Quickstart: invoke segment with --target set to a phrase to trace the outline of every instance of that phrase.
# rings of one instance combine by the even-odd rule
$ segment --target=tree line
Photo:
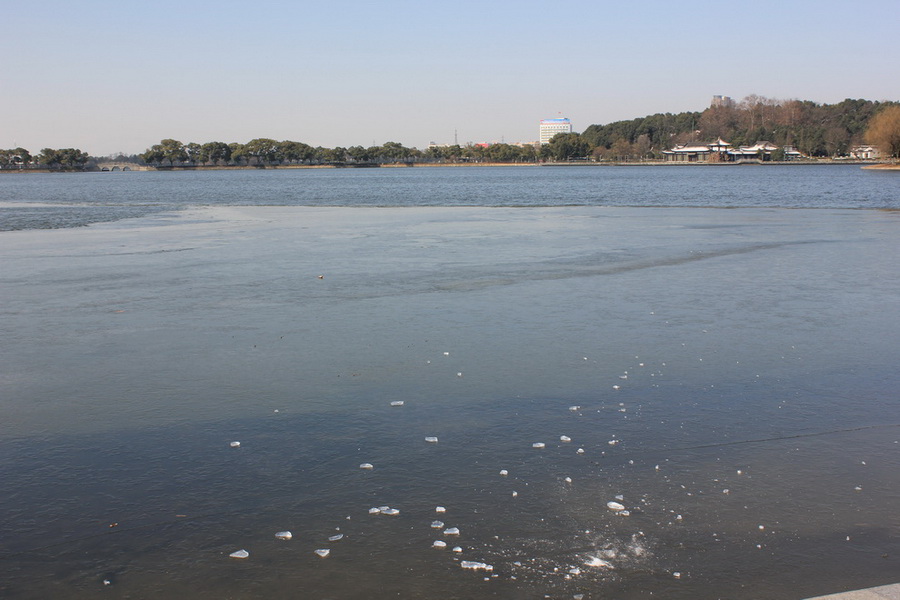
[[[0,150],[0,168],[6,169],[43,168],[54,170],[82,170],[91,158],[87,153],[75,148],[55,149],[45,148],[36,156],[32,156],[28,149],[20,148]]]
[[[657,114],[642,118],[603,125],[591,125],[582,134],[595,158],[622,160],[645,158],[662,158],[662,152],[679,144],[713,142],[720,138],[735,147],[768,141],[778,146],[792,146],[804,155],[812,157],[833,157],[846,156],[852,147],[866,142],[880,146],[884,144],[866,135],[871,120],[881,112],[898,110],[900,103],[847,99],[836,104],[819,104],[809,101],[773,99],[752,95],[739,102],[711,107],[701,112],[687,112],[676,114]],[[879,148],[888,156],[898,156],[888,146]]]
[[[363,165],[430,163],[526,163],[583,160],[628,161],[662,159],[664,151],[681,144],[711,142],[721,138],[736,147],[767,141],[779,146],[791,146],[809,157],[845,157],[852,147],[866,142],[879,148],[886,157],[900,158],[900,103],[848,99],[833,105],[796,100],[778,100],[752,95],[740,101],[710,107],[701,112],[661,113],[637,119],[590,125],[583,133],[558,134],[545,145],[519,144],[477,144],[434,146],[421,150],[390,141],[380,146],[314,147],[302,142],[257,138],[245,143],[213,141],[201,143],[164,139],[139,155],[119,156],[114,160],[163,167],[206,166]],[[0,150],[0,169],[44,168],[54,170],[84,170],[103,160],[75,148],[55,149],[46,148],[34,157],[26,148]]]

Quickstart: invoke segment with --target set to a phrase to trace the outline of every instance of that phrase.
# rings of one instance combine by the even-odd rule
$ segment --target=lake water
[[[900,174],[867,172],[851,166],[773,167],[730,167],[369,169],[1,176],[0,184],[0,483],[0,596],[7,598],[668,598],[791,599],[897,582],[900,574],[900,318]],[[400,514],[370,514],[377,507],[397,508]]]

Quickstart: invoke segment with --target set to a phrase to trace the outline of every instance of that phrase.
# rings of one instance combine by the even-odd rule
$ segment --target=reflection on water
[[[170,597],[373,598],[399,597],[792,598],[892,582],[897,573],[900,421],[896,408],[899,283],[895,277],[896,223],[891,214],[865,211],[821,211],[589,208],[546,209],[366,209],[228,208],[66,231],[13,233],[3,239],[3,317],[0,495],[0,591],[10,598]],[[384,505],[399,510],[396,516],[369,511]],[[463,569],[463,560],[492,567]],[[245,548],[247,559],[228,557]]]

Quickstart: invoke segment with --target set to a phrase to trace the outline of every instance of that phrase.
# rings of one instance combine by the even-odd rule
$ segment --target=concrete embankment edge
[[[894,584],[853,591],[805,599],[808,600],[900,600],[900,584]]]

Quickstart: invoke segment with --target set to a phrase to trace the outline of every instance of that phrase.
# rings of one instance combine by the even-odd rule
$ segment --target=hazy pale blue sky
[[[705,109],[714,93],[740,99],[750,94],[831,103],[847,98],[900,101],[900,67],[895,46],[900,24],[897,0],[847,1],[766,1],[716,3],[567,1],[360,2],[156,0],[152,2],[48,0],[5,4],[0,16],[0,39],[5,51],[0,66],[0,148],[78,147],[94,155],[140,152],[167,136],[184,142],[247,141],[255,137],[289,139],[327,147],[380,144],[390,140],[421,148],[431,142],[476,141],[532,141],[541,118],[569,116],[578,132],[591,125],[657,113]]]

